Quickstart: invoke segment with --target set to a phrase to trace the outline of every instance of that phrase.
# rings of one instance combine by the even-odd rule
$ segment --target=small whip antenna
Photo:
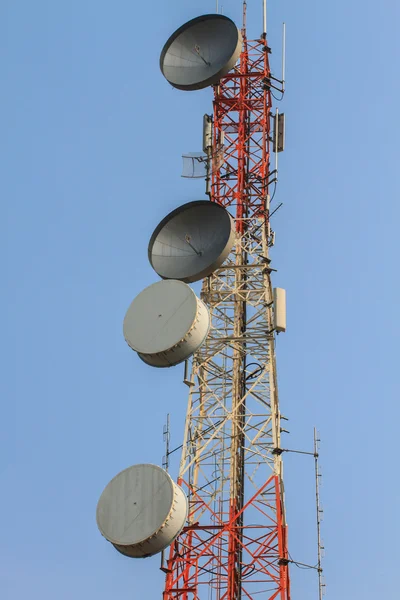
[[[266,38],[267,30],[267,0],[263,0],[263,34],[264,38]]]
[[[316,505],[317,527],[318,558],[317,568],[318,574],[319,596],[319,600],[322,600],[325,585],[323,582],[322,555],[323,546],[321,540],[321,522],[323,509],[321,508],[320,501],[320,490],[319,492],[321,474],[319,466],[319,452],[318,454],[320,440],[318,436],[316,428],[314,428],[314,448],[315,470],[315,475]]]
[[[285,66],[286,60],[286,25],[287,24],[283,23],[282,40],[282,93],[284,93],[285,89],[285,72],[286,64]]]
[[[169,459],[170,451],[169,453],[170,441],[170,416],[168,412],[166,419],[166,424],[164,425],[163,432],[163,437],[165,444],[165,454],[163,458],[163,467],[167,472],[169,468]]]

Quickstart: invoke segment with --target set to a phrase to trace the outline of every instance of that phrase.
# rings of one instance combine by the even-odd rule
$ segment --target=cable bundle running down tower
[[[282,463],[281,430],[275,355],[275,335],[286,330],[285,290],[272,287],[269,251],[275,240],[270,225],[270,186],[277,182],[277,168],[271,170],[271,150],[283,150],[283,120],[271,114],[273,88],[283,91],[284,82],[271,76],[266,31],[266,4],[264,0],[264,29],[259,39],[247,41],[245,1],[241,32],[229,18],[218,14],[201,16],[180,27],[166,42],[160,58],[161,72],[174,87],[188,91],[214,86],[213,116],[205,116],[206,191],[210,199],[186,203],[165,217],[150,237],[149,262],[162,279],[145,289],[134,299],[124,318],[124,335],[128,344],[151,367],[170,367],[192,358],[188,403],[178,480],[175,484],[167,472],[156,465],[135,465],[118,474],[105,488],[97,506],[97,523],[102,534],[119,552],[131,557],[146,557],[163,551],[162,569],[166,574],[163,600],[242,600],[255,598],[290,600],[287,540]],[[187,284],[203,279],[200,299]]]

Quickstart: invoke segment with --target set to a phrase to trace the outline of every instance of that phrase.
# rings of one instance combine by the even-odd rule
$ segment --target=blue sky
[[[104,486],[120,470],[137,462],[160,462],[163,454],[162,429],[166,413],[171,412],[172,446],[181,443],[186,400],[181,367],[159,371],[142,364],[122,339],[122,319],[131,300],[157,277],[146,260],[149,234],[166,213],[186,201],[204,198],[202,182],[181,179],[181,153],[201,150],[202,115],[211,108],[211,90],[188,93],[173,90],[160,75],[158,64],[160,49],[170,33],[187,20],[215,8],[213,0],[136,3],[125,0],[44,1],[2,0],[0,7],[0,37],[2,70],[1,119],[1,243],[3,290],[0,301],[3,317],[0,440],[1,497],[0,592],[4,600],[160,599],[163,586],[158,557],[136,562],[120,556],[98,533],[95,521],[96,502]],[[399,236],[398,120],[399,4],[392,1],[269,2],[269,34],[274,72],[279,72],[281,21],[287,22],[287,94],[281,108],[287,115],[286,150],[280,161],[280,182],[275,201],[285,203],[272,222],[276,233],[274,284],[288,289],[288,331],[278,342],[278,369],[282,412],[289,418],[286,447],[311,450],[313,425],[320,430],[327,598],[370,600],[393,595],[397,585],[399,522],[398,442]],[[313,460],[290,454],[284,464],[291,556],[302,563],[315,563]],[[316,576],[292,567],[293,600],[316,598]],[[261,1],[248,0],[248,34],[251,39],[261,32]],[[223,0],[223,12],[240,24],[241,0]]]

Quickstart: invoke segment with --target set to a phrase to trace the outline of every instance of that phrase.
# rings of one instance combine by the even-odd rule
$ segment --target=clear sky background
[[[5,600],[88,600],[143,600],[161,598],[163,583],[158,557],[136,562],[121,556],[98,534],[94,510],[103,488],[118,471],[137,462],[160,462],[164,452],[162,430],[167,412],[171,413],[172,447],[181,444],[187,396],[180,367],[164,370],[151,369],[139,360],[123,341],[122,320],[130,301],[157,278],[147,261],[147,242],[154,227],[173,207],[204,196],[202,182],[181,179],[181,153],[201,150],[202,116],[211,109],[212,90],[186,93],[172,89],[159,73],[158,60],[163,43],[177,27],[197,15],[215,10],[214,0],[180,0],[141,2],[122,0],[0,0],[1,146],[0,150],[2,293],[0,461],[0,597]],[[279,109],[287,115],[286,152],[280,156],[280,183],[274,202],[284,204],[273,220],[277,243],[274,250],[275,284],[288,289],[288,331],[278,339],[278,367],[282,412],[290,419],[284,445],[311,451],[313,425],[321,431],[322,500],[325,513],[323,531],[328,600],[394,598],[398,592],[400,483],[398,466],[399,398],[399,124],[400,88],[398,83],[400,7],[394,0],[270,1],[269,6],[269,35],[274,73],[280,73],[281,22],[287,22],[287,94]],[[313,461],[306,457],[286,455],[285,473],[291,556],[299,562],[316,564]],[[316,574],[292,567],[293,600],[317,599]],[[261,0],[248,0],[248,34],[251,39],[261,33]],[[222,0],[224,13],[241,25],[241,0]]]

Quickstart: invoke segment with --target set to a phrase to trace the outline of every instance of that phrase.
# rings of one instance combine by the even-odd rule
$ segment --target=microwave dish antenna
[[[97,525],[102,535],[123,555],[134,558],[144,558],[158,553],[170,545],[183,528],[187,518],[188,506],[187,499],[182,489],[175,483],[164,469],[152,464],[138,464],[124,470],[114,477],[104,490],[98,502],[96,515]]]
[[[191,20],[183,25],[170,36],[161,53],[160,60],[160,67],[163,75],[172,86],[178,89],[188,91],[202,89],[216,83],[234,67],[240,55],[242,47],[242,37],[241,33],[233,21],[225,16],[218,14],[206,14]]]
[[[188,359],[204,342],[208,334],[210,326],[210,317],[208,309],[187,284],[177,280],[162,280],[147,287],[134,299],[127,311],[123,325],[123,331],[126,342],[139,356],[146,363],[155,367],[168,367],[176,365]]]
[[[153,233],[149,242],[148,255],[150,263],[159,276],[165,279],[174,279],[189,283],[197,281],[207,276],[220,267],[228,256],[235,242],[234,222],[228,211],[221,205],[205,200],[188,202],[170,213],[162,220]]]

